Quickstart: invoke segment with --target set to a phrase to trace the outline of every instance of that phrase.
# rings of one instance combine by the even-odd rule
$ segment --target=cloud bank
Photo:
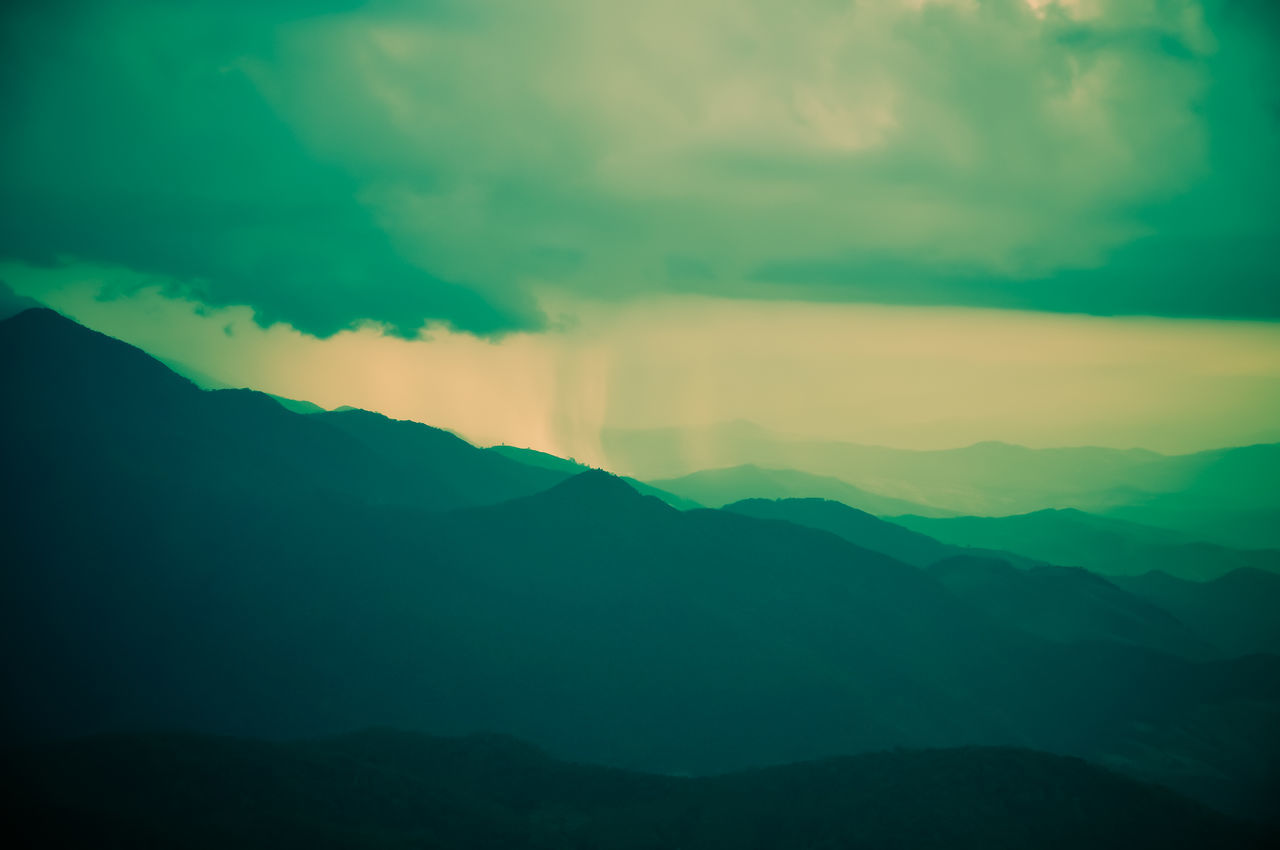
[[[0,259],[45,265],[83,260],[165,277],[174,293],[215,306],[248,305],[260,323],[282,322],[321,337],[370,320],[406,337],[433,323],[482,336],[548,327],[545,304],[669,294],[741,298],[997,307],[1100,314],[1280,318],[1274,243],[1280,235],[1278,12],[1262,0],[937,0],[599,3],[586,0],[439,0],[428,2],[226,4],[86,3],[10,6],[0,35],[8,66],[0,91],[9,129],[0,137]]]

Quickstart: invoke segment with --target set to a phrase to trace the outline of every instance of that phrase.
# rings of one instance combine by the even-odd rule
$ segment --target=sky
[[[1183,451],[1280,437],[1280,209],[1280,7],[1266,0],[669,0],[421,0],[417,2],[54,2],[4,5],[0,153],[0,279],[10,287],[221,383],[252,386],[330,406],[349,403],[454,429],[477,442],[522,444],[593,459],[600,428],[690,425],[744,419],[790,434],[932,449],[992,438],[1031,445],[1117,445]]]

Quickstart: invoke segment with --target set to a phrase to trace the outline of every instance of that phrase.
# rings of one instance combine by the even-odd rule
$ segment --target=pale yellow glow
[[[162,296],[158,284],[118,271],[80,268],[51,271],[12,266],[0,271],[16,290],[43,300],[86,324],[222,380],[332,407],[349,404],[452,429],[480,444],[508,442],[601,464],[600,428],[712,424],[741,418],[790,435],[919,448],[949,447],[992,438],[1032,446],[1093,444],[1183,451],[1280,438],[1280,327],[1267,323],[1097,317],[988,310],[747,301],[684,297],[621,302],[544,301],[546,309],[574,317],[565,329],[540,335],[512,335],[496,343],[440,330],[414,342],[388,337],[369,326],[319,341],[281,325],[262,330],[244,308],[210,310]],[[100,290],[124,284],[143,287],[127,297],[100,299]]]

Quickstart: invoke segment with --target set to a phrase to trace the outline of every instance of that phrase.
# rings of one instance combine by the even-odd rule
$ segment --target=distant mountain
[[[233,734],[297,737],[383,724],[450,734],[482,729],[519,735],[566,757],[669,772],[701,773],[890,747],[1011,744],[1114,761],[1129,772],[1188,788],[1209,775],[1224,806],[1251,800],[1265,783],[1252,765],[1280,753],[1260,732],[1210,758],[1202,750],[1243,707],[1280,706],[1280,659],[1261,657],[1198,664],[1120,643],[1058,644],[1005,627],[917,568],[814,529],[721,511],[678,511],[601,471],[565,478],[472,447],[447,432],[354,410],[299,416],[258,392],[202,392],[138,350],[40,310],[0,323],[0,391],[13,402],[0,422],[5,566],[0,581],[0,730],[10,740],[115,730],[182,728]]]
[[[854,544],[918,567],[926,567],[946,558],[972,553],[967,549],[942,543],[932,538],[838,501],[818,498],[782,498],[776,499],[750,498],[724,505],[724,510],[764,519],[779,520],[830,532]],[[1009,558],[1022,561],[1021,557],[1009,554]]]
[[[1050,566],[1006,552],[949,545],[836,502],[812,499],[748,500],[725,506],[725,510],[827,530],[853,543],[923,568],[970,604],[1007,626],[1051,640],[1069,642],[1105,640],[1138,645],[1191,658],[1211,658],[1221,654],[1208,642],[1160,608],[1083,569]]]
[[[775,434],[749,423],[731,423],[721,426],[630,431],[605,428],[601,444],[610,465],[650,480],[710,468],[752,464],[768,468],[783,468],[836,477],[872,492],[962,513],[999,514],[1074,505],[1073,499],[1084,496],[1095,502],[1101,493],[1135,485],[1130,480],[1165,457],[1154,452],[1089,447],[1039,450],[990,441],[956,449],[920,451],[842,442],[806,440]],[[1130,500],[1126,492],[1102,497],[1109,504],[1127,504]]]
[[[882,850],[986,850],[997,847],[1078,848],[1262,848],[1273,836],[1263,827],[1242,825],[1161,788],[1138,783],[1081,761],[1015,749],[976,748],[888,752],[796,764],[696,780],[565,763],[512,739],[490,736],[448,739],[381,730],[289,744],[177,734],[99,738],[5,753],[1,776],[11,808],[10,831],[42,846],[214,848],[346,847],[553,848],[777,848],[855,847]]]
[[[587,471],[592,468],[574,460],[527,448],[501,445],[489,447],[487,451],[495,453],[512,460],[535,467],[547,469],[572,475]],[[655,496],[670,505],[682,510],[698,509],[704,506],[690,499],[686,499],[633,478],[623,477],[625,481],[642,494]]]
[[[872,514],[889,515],[905,513],[918,513],[931,516],[949,516],[947,512],[866,491],[835,478],[782,469],[765,469],[749,464],[725,469],[709,469],[678,478],[650,482],[654,486],[711,507],[718,507],[744,499],[819,498],[837,501]]]
[[[1280,575],[1253,569],[1240,569],[1208,582],[1185,581],[1158,571],[1136,576],[1116,577],[1113,581],[1122,588],[1170,612],[1213,644],[1232,654],[1265,653],[1280,655]]]
[[[605,428],[601,443],[610,466],[649,480],[676,477],[699,470],[751,464],[767,468],[785,468],[834,477],[874,493],[964,514],[1009,515],[1054,508],[1077,508],[1096,513],[1118,511],[1118,515],[1152,524],[1191,530],[1198,536],[1233,545],[1280,546],[1280,489],[1273,486],[1280,477],[1280,444],[1261,445],[1168,456],[1144,450],[1089,447],[1034,449],[992,441],[955,449],[920,451],[838,442],[805,440],[772,433],[750,423],[737,422],[701,428],[676,428],[634,431]]]
[[[891,518],[896,523],[949,544],[1007,550],[1036,560],[1067,566],[1080,566],[1110,576],[1135,575],[1159,569],[1179,577],[1199,581],[1216,578],[1237,569],[1252,568],[1280,572],[1280,550],[1238,550],[1207,543],[1194,542],[1190,535],[1073,510],[1051,510],[1016,516],[932,518],[909,516]]]
[[[1196,539],[1230,547],[1249,549],[1280,549],[1280,509],[1264,507],[1225,509],[1212,503],[1208,504],[1197,498],[1184,499],[1177,493],[1166,497],[1145,498],[1134,504],[1116,506],[1100,511],[1107,516],[1176,531]]]

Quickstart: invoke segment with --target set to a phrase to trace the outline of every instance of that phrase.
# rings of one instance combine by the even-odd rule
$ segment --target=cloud
[[[51,262],[64,257],[119,264],[172,278],[175,289],[214,305],[249,304],[262,322],[283,321],[319,336],[371,319],[407,336],[429,321],[480,334],[546,327],[540,304],[682,292],[734,297],[1013,307],[1053,311],[1280,318],[1272,245],[1278,235],[1277,123],[1274,11],[1259,2],[1000,0],[834,0],[601,3],[584,0],[442,0],[327,8],[290,4],[250,15],[218,5],[84,7],[57,20],[31,15],[6,28],[16,69],[2,94],[16,131],[0,142],[8,199],[0,213],[0,252],[10,259]]]
[[[134,4],[130,6],[75,5],[57,19],[16,15],[5,29],[4,52],[12,61],[2,96],[8,129],[0,142],[0,175],[6,190],[0,213],[0,249],[7,258],[51,264],[70,259],[110,263],[171,278],[174,288],[213,305],[250,304],[263,324],[282,321],[324,337],[364,319],[384,323],[394,332],[411,336],[429,319],[483,334],[542,321],[531,301],[517,291],[481,293],[462,280],[445,280],[405,258],[361,197],[362,185],[340,167],[315,159],[240,67],[247,57],[269,55],[276,34],[298,19],[280,13],[220,12],[218,5]]]

